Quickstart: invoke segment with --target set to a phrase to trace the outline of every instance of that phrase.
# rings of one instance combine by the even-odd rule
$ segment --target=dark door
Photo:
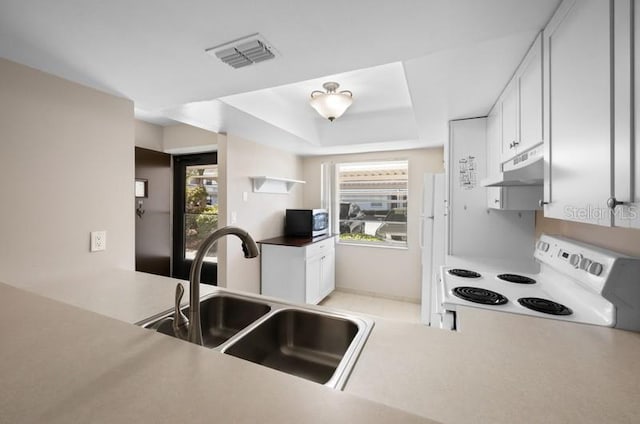
[[[188,279],[192,261],[199,246],[206,237],[218,228],[218,176],[217,153],[200,154],[174,156],[174,199],[173,232],[173,276],[177,278]],[[201,282],[216,285],[217,281],[217,244],[209,250],[202,268]]]
[[[171,156],[166,153],[135,147],[135,175],[137,183],[143,183],[144,193],[137,193],[134,206],[136,214],[135,235],[135,254],[136,270],[149,273],[166,276],[170,276],[171,238],[171,219],[170,215],[171,195]]]

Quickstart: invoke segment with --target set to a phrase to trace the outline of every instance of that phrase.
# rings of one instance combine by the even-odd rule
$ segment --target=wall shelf
[[[305,184],[306,181],[266,176],[253,176],[248,178],[252,179],[253,187],[253,192],[264,193],[268,193],[285,194],[289,193],[295,184]]]

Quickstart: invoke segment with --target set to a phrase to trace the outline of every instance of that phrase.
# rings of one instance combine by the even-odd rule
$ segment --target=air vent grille
[[[223,62],[237,69],[256,63],[275,58],[275,49],[259,34],[254,34],[231,42],[207,49],[206,52],[217,57]]]

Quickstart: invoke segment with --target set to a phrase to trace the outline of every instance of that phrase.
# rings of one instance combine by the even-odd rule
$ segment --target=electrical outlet
[[[93,252],[102,251],[106,250],[106,231],[95,231],[90,233],[90,237],[91,241],[90,246],[90,251]]]
[[[236,224],[237,222],[237,212],[233,211],[231,213],[231,224]]]

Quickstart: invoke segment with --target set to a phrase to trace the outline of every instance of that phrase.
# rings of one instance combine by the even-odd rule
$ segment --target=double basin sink
[[[342,390],[373,326],[373,321],[363,318],[341,313],[320,311],[316,309],[276,302],[219,290],[201,298],[201,323],[204,346],[264,366],[316,382],[335,389]],[[137,323],[143,327],[175,337],[172,326],[172,310]],[[189,306],[181,308],[188,317]]]

